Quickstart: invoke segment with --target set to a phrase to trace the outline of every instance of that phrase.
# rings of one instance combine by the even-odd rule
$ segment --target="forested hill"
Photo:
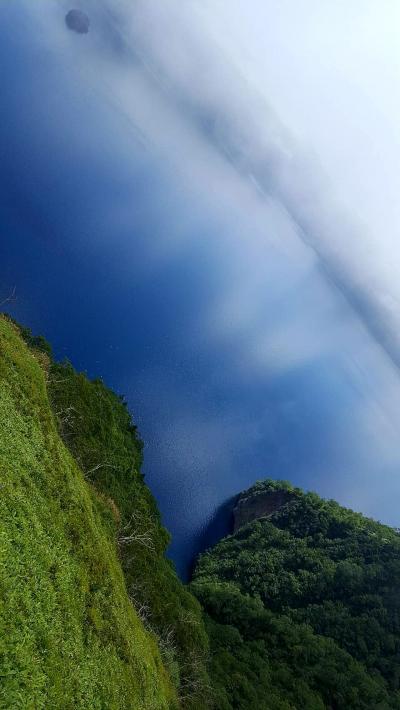
[[[318,709],[347,710],[351,708],[379,709],[400,708],[400,537],[396,531],[310,493],[304,493],[286,483],[267,480],[257,484],[239,498],[235,513],[235,532],[199,558],[192,587],[206,611],[212,654],[211,672],[219,710],[243,709],[272,710]]]
[[[48,343],[0,315],[0,707],[6,709],[171,710],[175,708],[208,709],[210,704],[205,664],[208,644],[198,602],[182,585],[164,554],[170,536],[161,525],[157,508],[140,472],[142,445],[123,401],[98,381],[90,381],[68,363],[58,364],[53,361]]]

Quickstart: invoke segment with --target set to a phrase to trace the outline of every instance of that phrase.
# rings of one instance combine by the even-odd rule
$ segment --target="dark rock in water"
[[[90,19],[83,11],[76,9],[71,9],[67,14],[65,18],[66,24],[69,29],[81,34],[87,34],[89,30],[90,23]]]

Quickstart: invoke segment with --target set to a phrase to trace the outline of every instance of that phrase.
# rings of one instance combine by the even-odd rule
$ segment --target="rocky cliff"
[[[280,509],[293,498],[294,494],[290,492],[281,490],[262,492],[253,488],[241,494],[237,501],[233,511],[233,529],[235,533],[241,527],[255,520],[263,517],[267,517]]]

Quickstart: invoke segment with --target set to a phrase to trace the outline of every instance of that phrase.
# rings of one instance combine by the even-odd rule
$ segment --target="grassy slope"
[[[68,363],[52,363],[49,370],[48,387],[63,439],[98,493],[111,503],[115,516],[110,522],[113,536],[125,541],[120,547],[121,559],[129,595],[147,629],[151,629],[158,641],[164,662],[176,687],[183,706],[191,710],[201,710],[211,708],[206,667],[208,641],[199,603],[180,582],[172,565],[164,556],[169,540],[169,534],[162,525],[156,504],[140,472],[142,445],[123,400],[112,392],[99,380],[90,381],[84,374],[76,372]]]
[[[111,534],[125,541],[120,547],[121,559],[129,595],[144,623],[157,636],[163,659],[176,686],[184,707],[198,710],[210,707],[206,666],[208,643],[199,603],[180,582],[172,565],[165,557],[165,550],[169,541],[169,535],[161,523],[157,506],[140,472],[142,445],[123,400],[107,388],[100,380],[90,381],[81,373],[77,373],[68,363],[58,364],[53,363],[50,368],[48,385],[54,410],[57,416],[62,437],[95,489],[112,503],[117,519],[111,520]]]
[[[45,372],[39,361],[22,341],[17,328],[0,316],[0,600],[0,708],[108,708],[156,709],[176,707],[175,693],[164,667],[155,638],[147,632],[129,600],[113,537],[110,533],[114,512],[103,496],[85,481],[81,471],[60,438],[47,395]]]

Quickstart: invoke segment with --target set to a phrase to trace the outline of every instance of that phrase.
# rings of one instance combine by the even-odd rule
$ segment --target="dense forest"
[[[400,537],[396,531],[310,493],[304,493],[285,482],[265,480],[243,494],[244,499],[253,503],[259,498],[275,497],[277,492],[284,493],[286,501],[266,516],[249,522],[199,558],[192,585],[207,614],[207,626],[211,643],[211,671],[219,710],[256,708],[260,710],[379,708],[400,708]]]
[[[74,708],[126,710],[335,710],[400,708],[400,537],[397,531],[281,481],[263,480],[239,496],[235,510],[235,532],[199,557],[190,586],[182,585],[165,553],[170,539],[141,472],[143,446],[123,398],[110,391],[101,380],[90,380],[67,362],[55,363],[48,342],[0,315],[0,676],[0,708]]]

